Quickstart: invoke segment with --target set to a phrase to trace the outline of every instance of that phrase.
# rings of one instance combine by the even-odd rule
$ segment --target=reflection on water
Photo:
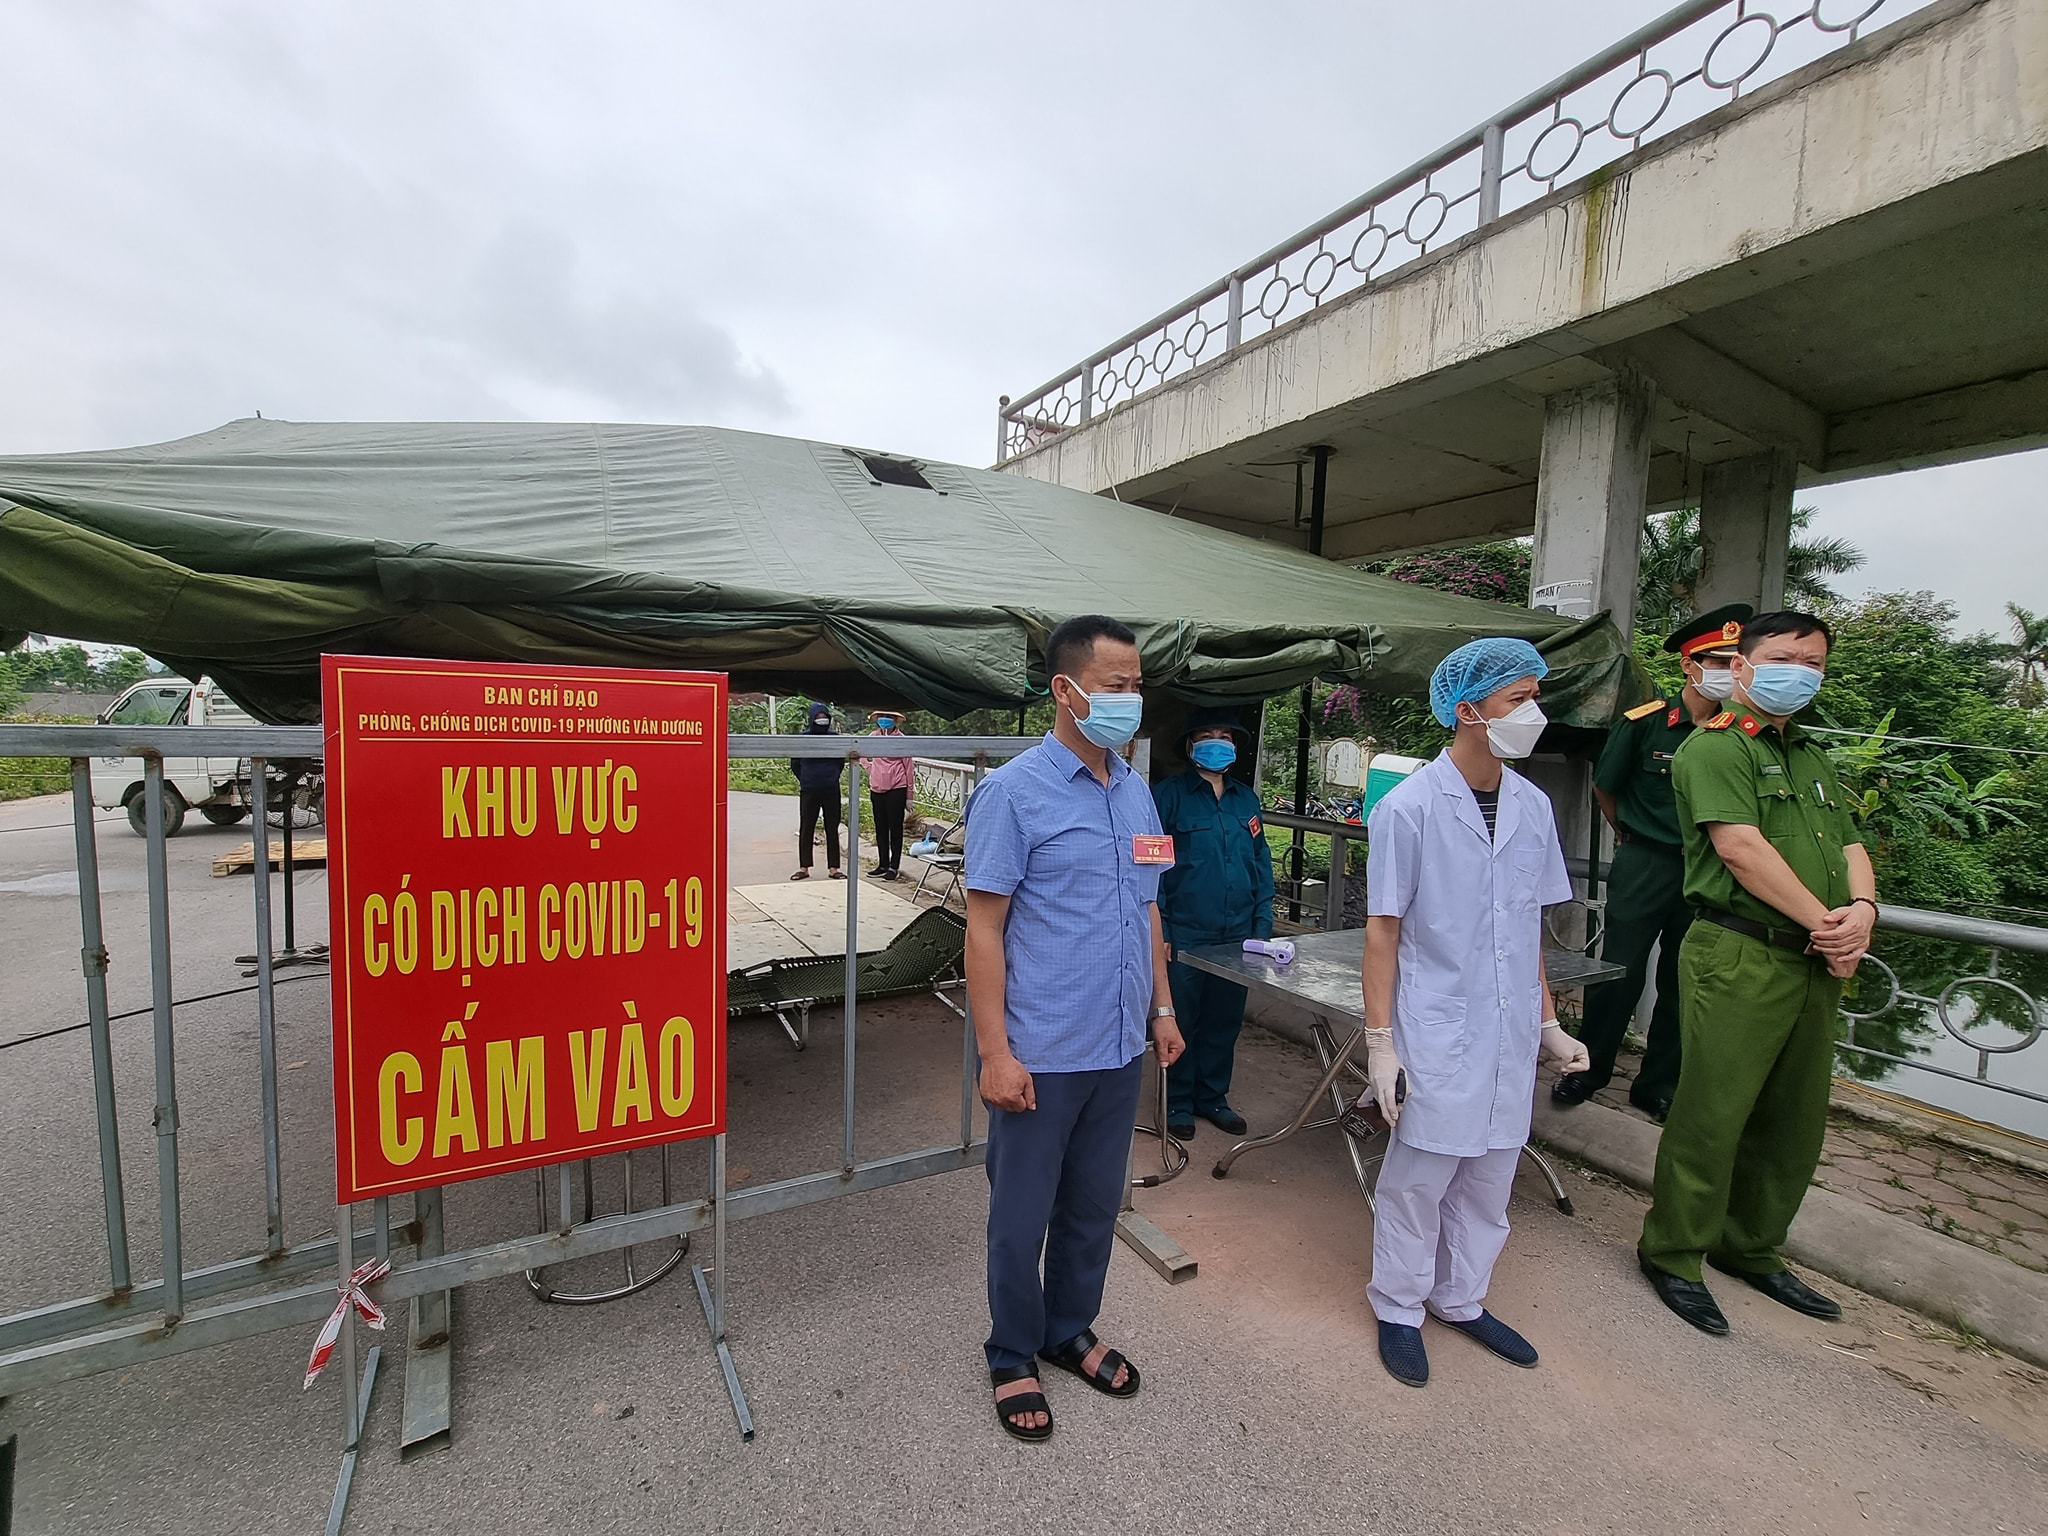
[[[1902,996],[1890,1009],[1869,1020],[1845,1021],[1857,1046],[1903,1057],[1971,1079],[1980,1077],[1980,1053],[1944,1029],[1932,1001],[1959,978],[1994,976],[2006,986],[1978,981],[1955,989],[1947,1005],[1949,1024],[1991,1053],[1981,1072],[1988,1081],[2048,1097],[2048,1039],[2029,1037],[2046,1011],[2038,1000],[2048,995],[2048,957],[2023,955],[1936,939],[1882,935],[1875,953],[1896,972]],[[2048,1104],[1967,1081],[1846,1051],[1837,1057],[1840,1075],[2039,1138],[2048,1139]],[[1844,993],[1844,1010],[1871,1011],[1883,1006],[1891,988],[1877,967],[1866,965]]]

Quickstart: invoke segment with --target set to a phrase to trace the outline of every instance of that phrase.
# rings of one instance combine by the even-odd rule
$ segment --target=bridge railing
[[[1336,299],[1345,296],[1774,79],[1852,43],[1877,22],[1921,9],[1926,0],[1691,0],[1123,336],[1032,392],[999,404],[996,463],[1004,462]]]
[[[1880,903],[1878,944],[1843,993],[1840,1075],[1875,1081],[1903,1068],[2007,1096],[2023,1105],[1962,1101],[1956,1106],[2009,1125],[2039,1132],[2048,1102],[2048,1075],[2037,1066],[2040,1056],[2014,1060],[2048,1034],[2048,927]],[[1361,825],[1269,809],[1262,817],[1269,829],[1287,828],[1295,839],[1329,838],[1328,874],[1319,892],[1291,881],[1285,859],[1276,859],[1277,914],[1326,931],[1345,925],[1345,888],[1364,861],[1349,851],[1368,836]],[[1591,954],[1599,948],[1604,920],[1605,897],[1593,894],[1550,909],[1545,926],[1550,942]],[[1935,1086],[1907,1076],[1891,1085],[1907,1097],[1943,1101]],[[1567,857],[1567,871],[1583,886],[1590,870],[1585,859]],[[1603,890],[1611,868],[1603,861],[1597,870]]]

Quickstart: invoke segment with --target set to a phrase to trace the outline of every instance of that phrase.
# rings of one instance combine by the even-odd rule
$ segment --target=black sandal
[[[1036,1442],[1048,1439],[1054,1431],[1048,1403],[1041,1392],[1021,1392],[997,1399],[994,1405],[999,1423],[1011,1435],[1022,1440]],[[1039,1374],[1035,1363],[1028,1362],[1022,1366],[989,1370],[992,1388],[1018,1381],[1037,1378]],[[1015,1422],[1010,1415],[1040,1413],[1046,1413],[1047,1421],[1043,1426],[1030,1427]]]
[[[1078,1376],[1097,1390],[1115,1398],[1127,1398],[1136,1394],[1140,1386],[1140,1372],[1121,1353],[1113,1349],[1106,1350],[1096,1370],[1092,1372],[1085,1368],[1086,1356],[1100,1344],[1091,1331],[1086,1330],[1055,1350],[1041,1352],[1040,1357],[1048,1363]],[[1122,1387],[1113,1386],[1119,1367],[1126,1369],[1126,1381]]]

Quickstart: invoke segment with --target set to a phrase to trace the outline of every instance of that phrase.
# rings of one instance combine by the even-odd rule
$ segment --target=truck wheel
[[[241,822],[249,815],[249,808],[241,805],[228,805],[204,804],[199,807],[200,812],[210,824],[217,826],[229,826]]]
[[[176,836],[184,824],[187,804],[177,790],[168,783],[162,786],[162,811],[165,837]],[[132,830],[139,836],[147,837],[147,790],[143,789],[136,792],[127,802],[127,815]]]

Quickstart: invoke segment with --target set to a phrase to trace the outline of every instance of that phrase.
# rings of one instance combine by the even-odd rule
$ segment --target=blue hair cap
[[[1431,678],[1429,700],[1435,719],[1446,728],[1455,726],[1457,704],[1469,702],[1476,704],[1505,686],[1527,677],[1544,678],[1550,669],[1533,644],[1519,638],[1495,637],[1471,641],[1448,654],[1438,665]]]

